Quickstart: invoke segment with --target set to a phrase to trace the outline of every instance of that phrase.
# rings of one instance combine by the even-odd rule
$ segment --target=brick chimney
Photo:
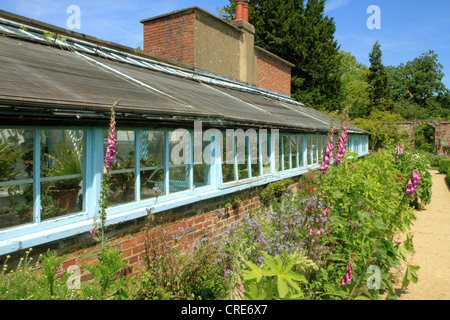
[[[151,18],[142,20],[144,31],[144,51],[151,54],[191,66],[195,69],[202,70],[252,84],[287,95],[290,95],[290,69],[292,65],[278,57],[254,45],[255,27],[249,23],[248,8],[248,3],[238,0],[236,8],[236,19],[229,23],[198,7],[192,7]]]
[[[247,21],[248,22],[249,22],[248,9],[248,3],[244,3],[243,6],[243,20]]]
[[[236,7],[235,20],[243,20],[244,18],[244,1],[240,0],[238,0],[236,3]]]
[[[240,42],[240,46],[239,53],[240,58],[239,62],[240,78],[247,82],[252,83],[257,83],[256,72],[255,72],[257,65],[254,46],[254,39],[255,29],[253,25],[248,22],[248,4],[241,0],[236,1],[236,19],[229,23],[243,31],[242,38]]]

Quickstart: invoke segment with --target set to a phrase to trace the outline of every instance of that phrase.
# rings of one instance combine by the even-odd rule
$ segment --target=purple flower
[[[98,234],[95,228],[95,227],[91,229],[90,232],[93,236],[98,236]]]

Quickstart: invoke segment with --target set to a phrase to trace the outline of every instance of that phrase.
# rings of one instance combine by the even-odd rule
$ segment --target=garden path
[[[401,291],[401,281],[404,275],[403,271],[399,282],[395,287],[400,300],[450,300],[450,250],[449,246],[450,240],[450,185],[447,186],[444,174],[440,174],[435,170],[431,170],[433,183],[431,203],[422,210],[416,212],[417,219],[412,228],[415,253],[411,254],[409,262],[410,265],[417,265],[421,267],[417,273],[419,281],[415,284],[411,282],[405,291]]]

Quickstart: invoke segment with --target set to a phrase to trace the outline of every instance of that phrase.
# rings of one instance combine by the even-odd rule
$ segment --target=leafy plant
[[[310,260],[298,251],[292,254],[288,254],[282,249],[283,256],[277,255],[273,258],[264,252],[260,253],[265,257],[264,264],[258,266],[250,261],[246,262],[250,269],[244,270],[245,287],[249,288],[245,292],[245,298],[252,300],[292,299],[299,299],[303,298],[303,293],[301,285],[307,283],[307,279],[300,271],[304,271],[311,268],[317,268],[314,262]]]
[[[438,171],[441,173],[447,173],[449,171],[450,165],[450,159],[448,158],[443,158],[439,160]]]
[[[58,145],[57,152],[57,156],[53,156],[49,154],[45,154],[48,158],[54,161],[54,163],[48,171],[46,175],[52,177],[61,176],[81,174],[82,170],[81,168],[80,159],[81,155],[78,155],[75,151],[68,148],[66,141],[66,135],[64,135],[63,139]],[[80,187],[81,178],[72,178],[70,179],[58,180],[54,181],[48,186],[48,190],[66,190],[79,189]],[[77,145],[74,150],[82,150]]]
[[[290,179],[285,179],[283,180],[282,180],[270,183],[262,190],[260,194],[260,198],[265,205],[267,205],[271,202],[279,202],[284,192],[286,192],[287,188],[290,185],[294,182]]]
[[[50,296],[54,296],[54,289],[56,278],[57,272],[65,258],[65,256],[59,257],[57,255],[57,251],[48,249],[46,256],[43,256],[41,260],[42,262],[42,267],[44,276],[43,280],[44,286],[48,288]]]
[[[96,254],[97,261],[94,265],[84,264],[83,267],[90,271],[94,277],[94,286],[98,286],[97,290],[90,287],[90,291],[98,291],[98,297],[102,299],[108,299],[121,294],[124,290],[124,279],[121,273],[122,269],[128,266],[124,260],[124,255],[118,250],[116,248],[105,246],[100,253]]]

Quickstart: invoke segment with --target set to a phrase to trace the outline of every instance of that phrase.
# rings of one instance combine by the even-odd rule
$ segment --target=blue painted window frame
[[[107,209],[108,224],[114,224],[142,217],[147,214],[147,209],[152,208],[153,212],[163,211],[183,205],[265,184],[282,179],[304,174],[310,169],[319,168],[318,162],[325,147],[327,136],[318,134],[300,134],[278,133],[279,140],[275,141],[276,136],[267,131],[268,143],[270,172],[264,173],[263,166],[261,137],[258,133],[258,154],[259,176],[252,176],[250,167],[249,177],[240,180],[223,183],[222,178],[222,155],[216,151],[220,149],[219,141],[213,137],[209,143],[214,147],[211,157],[211,163],[208,168],[208,177],[209,185],[193,188],[193,130],[188,130],[190,134],[191,161],[189,165],[189,190],[171,193],[169,189],[169,132],[174,129],[162,128],[157,130],[164,132],[165,177],[164,181],[166,193],[161,195],[157,198],[140,199],[140,166],[135,164],[135,201],[112,207]],[[72,129],[83,130],[85,134],[83,184],[84,188],[83,205],[84,211],[42,221],[37,214],[40,210],[40,174],[35,174],[39,171],[40,147],[40,131],[47,129],[68,129],[60,127],[45,127],[3,126],[1,128],[34,129],[34,173],[33,177],[34,189],[34,204],[35,222],[21,225],[0,230],[0,255],[15,251],[24,248],[48,242],[88,231],[92,228],[92,221],[99,208],[98,202],[100,191],[104,159],[104,134],[105,128],[95,127],[77,127]],[[296,152],[289,146],[290,168],[285,168],[281,171],[277,171],[275,167],[275,149],[279,143],[283,144],[283,140],[285,136],[295,140],[297,145]],[[124,127],[119,130],[126,130],[135,131],[135,159],[140,159],[140,131],[154,131],[154,128],[130,128]],[[357,148],[360,156],[368,153],[368,136],[360,136]],[[349,146],[354,149],[353,144],[353,135],[349,135]],[[251,167],[250,152],[247,152],[247,162]],[[314,159],[311,164],[307,164],[307,157]],[[234,138],[234,156],[236,157],[236,143]],[[308,139],[310,144],[310,154],[307,153],[308,149],[307,144]],[[246,142],[246,150],[250,149],[247,137]],[[314,136],[316,146],[314,155],[313,140]]]

